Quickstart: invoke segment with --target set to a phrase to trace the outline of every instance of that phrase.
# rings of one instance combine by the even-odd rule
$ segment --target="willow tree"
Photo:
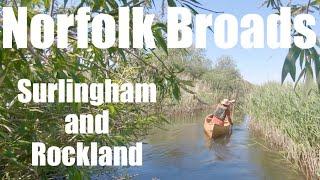
[[[284,62],[282,70],[282,83],[289,74],[292,79],[298,86],[299,80],[305,80],[306,86],[304,87],[310,88],[314,80],[317,84],[320,92],[320,57],[318,51],[320,47],[319,36],[317,40],[316,46],[308,49],[301,49],[293,44],[289,50]],[[263,4],[264,5],[275,10],[275,13],[280,13],[280,6],[287,6],[291,7],[292,11],[292,18],[299,14],[305,13],[308,14],[312,14],[315,16],[319,16],[320,10],[320,0],[307,0],[303,2],[296,3],[295,1],[271,0],[265,0]],[[291,35],[292,37],[296,36],[300,36],[302,35],[292,29]],[[297,70],[300,66],[300,72],[297,76]]]
[[[55,167],[31,167],[31,142],[43,142],[48,146],[56,146],[63,147],[67,145],[73,145],[78,141],[82,141],[87,144],[94,141],[102,145],[112,146],[117,145],[125,145],[138,140],[145,135],[149,127],[163,121],[162,114],[156,111],[161,104],[161,99],[168,97],[179,98],[180,87],[183,83],[176,74],[180,72],[176,70],[174,66],[168,67],[157,55],[154,49],[122,49],[115,47],[104,49],[98,49],[89,42],[88,49],[78,49],[76,39],[76,27],[69,28],[68,38],[69,44],[68,48],[59,49],[56,44],[47,49],[36,49],[28,42],[27,49],[20,49],[14,44],[12,49],[2,49],[3,29],[1,12],[0,19],[1,23],[0,30],[1,47],[0,52],[0,155],[0,177],[7,179],[14,178],[31,179],[62,177],[74,178],[78,179],[88,177],[88,168],[59,166]],[[105,78],[117,83],[130,82],[152,82],[157,85],[158,99],[160,103],[141,105],[119,104],[105,104],[95,107],[82,103],[61,103],[39,104],[33,103],[23,104],[16,100],[18,92],[17,85],[18,80],[24,78],[29,79],[33,82],[55,82],[59,79],[71,79],[75,82],[102,82]],[[181,6],[191,8],[193,13],[197,13],[196,9],[201,6],[197,1],[173,0],[163,1],[160,6],[151,0],[110,0],[106,1],[94,0],[69,1],[47,0],[28,1],[24,0],[0,1],[1,6],[12,6],[16,12],[19,6],[28,7],[28,31],[30,27],[30,19],[35,15],[40,13],[49,15],[56,20],[56,14],[75,14],[80,7],[90,7],[92,14],[104,13],[112,15],[118,21],[118,7],[125,6],[130,8],[137,7],[144,7],[146,12],[152,11],[156,8],[165,9],[166,6]],[[95,114],[103,109],[108,109],[110,114],[110,130],[112,137],[107,136],[83,135],[68,135],[63,132],[65,114],[73,113],[84,113],[88,112]],[[152,25],[153,32],[157,49],[167,53],[166,40],[166,26],[159,17]],[[130,30],[132,30],[132,23],[130,23]]]

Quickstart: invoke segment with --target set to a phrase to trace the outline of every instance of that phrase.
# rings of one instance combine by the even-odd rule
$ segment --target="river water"
[[[234,125],[231,136],[222,138],[215,140],[208,139],[203,130],[203,120],[207,113],[198,113],[187,117],[176,117],[171,119],[169,124],[162,129],[154,129],[146,139],[143,148],[143,166],[137,167],[122,168],[120,174],[127,174],[134,179],[191,179],[195,180],[214,179],[243,179],[247,180],[254,179],[268,179],[272,180],[283,179],[305,179],[303,175],[292,165],[281,156],[278,152],[268,149],[263,139],[255,137],[249,133],[247,126],[248,117],[244,116],[244,120],[239,123]],[[104,179],[102,174],[99,179]]]

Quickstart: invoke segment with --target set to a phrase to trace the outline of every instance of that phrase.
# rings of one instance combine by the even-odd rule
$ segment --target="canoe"
[[[224,122],[224,126],[217,125],[213,123],[210,121],[213,116],[212,114],[207,116],[206,117],[204,121],[204,130],[207,135],[211,138],[218,138],[216,137],[222,136],[226,134],[230,133],[230,129],[231,127],[230,123],[226,120]]]

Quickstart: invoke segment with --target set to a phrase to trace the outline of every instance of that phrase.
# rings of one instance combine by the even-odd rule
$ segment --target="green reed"
[[[316,91],[305,91],[302,86],[298,88],[294,91],[291,84],[281,85],[277,83],[267,83],[267,84],[257,87],[247,96],[246,108],[252,119],[250,128],[260,131],[271,144],[285,151],[288,158],[299,165],[308,177],[319,176],[320,170],[320,159],[319,155],[320,147],[320,94]]]

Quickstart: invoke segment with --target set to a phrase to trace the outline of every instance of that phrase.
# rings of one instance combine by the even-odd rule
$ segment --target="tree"
[[[282,72],[282,81],[283,83],[289,73],[292,79],[297,84],[303,77],[307,86],[305,87],[310,87],[309,83],[310,85],[315,80],[318,86],[319,91],[320,93],[320,58],[319,54],[317,50],[320,46],[319,38],[316,45],[318,47],[313,47],[309,49],[301,49],[293,44],[289,50],[284,62]],[[290,6],[292,9],[292,18],[297,15],[304,13],[308,14],[311,13],[318,16],[320,8],[320,0],[309,0],[304,3],[294,3],[289,0],[287,6]],[[284,3],[280,0],[265,0],[263,4],[273,9],[278,13],[280,12],[280,8]],[[297,64],[299,64],[301,71],[296,80],[296,74]],[[299,33],[292,29],[292,37],[300,35]]]
[[[155,49],[122,49],[115,47],[104,49],[98,49],[90,43],[88,49],[76,49],[76,28],[70,27],[68,36],[69,47],[65,49],[58,49],[56,45],[46,49],[37,49],[28,44],[28,48],[24,49],[13,48],[7,49],[2,49],[3,27],[0,26],[0,112],[0,176],[5,179],[15,178],[32,179],[63,177],[74,178],[89,178],[85,175],[90,172],[88,168],[59,166],[55,167],[31,167],[31,143],[40,141],[49,146],[59,146],[74,145],[78,141],[83,141],[86,145],[92,141],[98,142],[98,145],[126,145],[143,137],[148,129],[155,124],[163,121],[163,116],[156,111],[160,105],[162,99],[168,96],[178,99],[180,94],[180,88],[184,82],[176,75],[181,71],[173,66],[169,68],[158,56]],[[157,86],[159,104],[136,105],[110,104],[104,104],[98,107],[93,107],[87,104],[81,103],[23,104],[17,101],[17,81],[23,78],[29,79],[33,82],[55,82],[59,79],[72,79],[76,82],[100,82],[107,78],[119,83],[128,82],[154,82]],[[118,7],[127,6],[131,9],[138,6],[145,7],[145,11],[150,11],[157,4],[152,0],[111,0],[105,1],[89,0],[73,1],[73,4],[68,4],[68,0],[61,1],[51,0],[25,1],[11,0],[13,1],[0,1],[1,7],[12,6],[16,11],[19,6],[28,7],[28,30],[31,17],[39,13],[44,13],[56,18],[57,13],[74,14],[81,7],[91,7],[92,14],[105,13],[112,15],[118,20]],[[77,114],[89,112],[93,114],[99,113],[100,109],[108,109],[110,113],[110,130],[113,136],[77,135],[68,135],[63,132],[64,123],[63,118],[71,112]],[[151,26],[158,48],[168,56],[166,44],[166,25],[159,19]],[[197,13],[197,7],[201,7],[197,1],[167,0],[162,3],[171,6],[180,6],[189,7],[193,13]],[[2,23],[2,14],[0,19]]]
[[[209,83],[213,92],[219,96],[218,99],[226,98],[235,98],[239,92],[240,91],[244,91],[245,87],[244,88],[245,84],[239,71],[237,68],[235,61],[229,56],[223,56],[219,58],[218,58],[216,63],[214,67],[204,75],[204,79]]]

